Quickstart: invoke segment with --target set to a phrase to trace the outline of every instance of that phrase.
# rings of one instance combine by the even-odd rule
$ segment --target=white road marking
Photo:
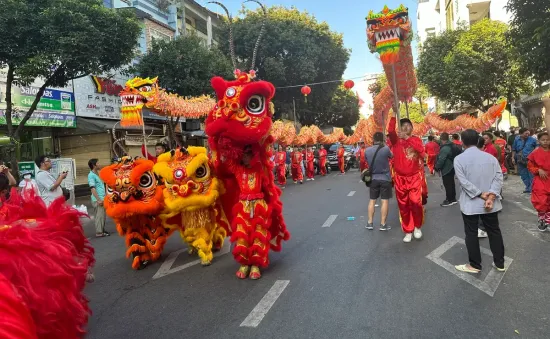
[[[277,280],[272,287],[260,301],[240,325],[240,327],[257,327],[270,309],[274,304],[290,282],[289,280]]]
[[[339,215],[330,215],[323,225],[322,224],[323,229],[325,227],[330,227],[334,221],[335,221],[338,216]]]
[[[514,201],[514,202],[517,206],[525,211],[526,211],[535,215],[538,215],[538,212],[534,210],[524,206],[521,202]]]
[[[170,253],[166,260],[164,261],[159,269],[152,279],[157,279],[173,273],[175,273],[193,266],[200,264],[200,259],[195,260],[180,266],[173,268],[172,267],[178,256],[182,253],[187,253],[187,248],[179,250]],[[214,257],[219,257],[230,252],[230,245],[228,239],[225,240],[223,248],[218,252],[214,253]]]
[[[459,237],[453,236],[453,237],[430,253],[426,257],[435,263],[461,279],[469,283],[490,296],[493,297],[498,287],[504,276],[505,272],[499,272],[490,265],[485,265],[485,270],[489,269],[490,271],[484,280],[477,279],[474,275],[456,270],[454,265],[442,259],[441,256],[451,248],[457,244],[465,245],[465,241]],[[505,266],[508,270],[513,260],[510,258],[505,256]],[[480,247],[481,252],[492,257],[492,252],[484,247]]]
[[[355,196],[353,195],[357,192],[355,191],[350,191],[347,196],[350,197]]]

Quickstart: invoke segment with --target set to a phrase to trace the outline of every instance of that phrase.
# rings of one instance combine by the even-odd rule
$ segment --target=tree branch
[[[21,130],[26,123],[30,118],[36,109],[39,102],[46,88],[52,83],[52,79],[63,69],[63,65],[60,65],[55,71],[45,82],[39,89],[30,108],[28,110],[23,118],[11,136],[12,137],[17,138]]]
[[[14,68],[12,65],[8,65],[8,68],[6,84],[6,102],[7,106],[6,108],[5,115],[8,132],[9,137],[11,138],[13,137],[13,133],[12,110],[13,107],[12,102],[12,86],[14,79]]]

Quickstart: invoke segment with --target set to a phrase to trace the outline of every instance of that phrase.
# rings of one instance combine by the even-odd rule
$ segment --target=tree
[[[297,118],[303,124],[310,124],[316,121],[321,126],[330,123],[315,116],[320,112],[324,112],[331,102],[339,83],[333,82],[311,86],[312,90],[306,103],[300,92],[300,84],[324,82],[342,78],[351,52],[344,47],[342,35],[331,31],[327,23],[320,23],[311,15],[306,12],[300,12],[297,8],[269,7],[265,31],[257,53],[256,68],[258,77],[272,82],[278,90],[274,100],[277,118],[284,114],[293,117],[293,99],[295,100]],[[246,10],[244,18],[235,18],[233,24],[235,47],[239,68],[247,70],[251,67],[251,60],[256,40],[262,23],[265,19],[261,10]],[[227,40],[220,47],[229,56],[229,45]],[[222,28],[222,35],[228,37],[228,26]]]
[[[315,118],[311,121],[307,121],[307,124],[325,125],[337,127],[350,127],[355,125],[359,119],[359,98],[351,91],[340,85],[333,94],[330,104],[326,109],[317,112],[317,114],[308,114],[305,116]]]
[[[512,50],[506,41],[507,24],[486,19],[476,23],[468,30],[461,29],[454,31],[446,32],[440,36],[428,39],[421,54],[418,69],[418,74],[420,82],[426,85],[429,91],[452,106],[457,107],[464,103],[468,104],[481,110],[485,110],[501,96],[507,97],[511,101],[522,93],[531,92],[531,86],[528,78],[521,76],[517,61]]]
[[[424,122],[425,117],[423,112],[427,112],[427,104],[422,104],[422,105],[418,102],[413,101],[408,104],[409,115],[409,119],[413,122],[416,123],[420,123]],[[400,116],[403,118],[407,116],[406,110],[406,106],[402,103],[400,106]]]
[[[388,85],[388,82],[386,77],[384,73],[380,73],[377,77],[375,82],[371,84],[368,88],[368,90],[371,94],[373,96],[373,100],[382,90],[382,89]]]
[[[132,9],[121,9],[115,10],[104,8],[102,0],[3,0],[0,15],[0,61],[0,68],[7,68],[6,95],[7,108],[5,112],[8,134],[12,141],[12,151],[20,136],[20,133],[36,108],[46,88],[66,86],[69,81],[90,74],[100,74],[120,67],[130,62],[142,28]],[[18,125],[14,126],[12,119],[13,108],[11,91],[14,85],[24,86],[31,84],[35,78],[41,78],[45,81],[36,94],[34,101]],[[10,158],[15,155],[11,151]]]
[[[140,58],[139,62],[132,70],[141,77],[159,77],[159,85],[170,92],[185,96],[198,96],[207,93],[213,93],[210,83],[212,77],[218,75],[227,78],[232,76],[232,68],[229,60],[217,47],[207,48],[201,38],[195,35],[185,35],[170,41],[154,40],[152,47],[145,55]]]
[[[550,64],[549,60],[550,50],[550,11],[550,2],[537,0],[509,0],[507,6],[507,10],[511,12],[512,16],[509,38],[511,43],[516,50],[520,57],[519,60],[523,70],[537,81],[538,85],[550,80]]]

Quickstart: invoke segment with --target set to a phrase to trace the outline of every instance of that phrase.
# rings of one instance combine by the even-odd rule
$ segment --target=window
[[[446,0],[446,26],[447,30],[452,30],[454,27],[454,14],[453,1],[451,0]]]

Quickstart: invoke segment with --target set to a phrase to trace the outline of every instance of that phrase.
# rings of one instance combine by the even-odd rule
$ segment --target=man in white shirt
[[[491,154],[481,151],[476,147],[480,136],[475,130],[469,129],[464,131],[461,135],[465,151],[454,159],[454,168],[461,187],[461,193],[459,201],[463,219],[466,238],[465,240],[469,258],[469,264],[454,266],[457,270],[470,273],[478,273],[482,270],[478,234],[478,222],[480,218],[487,232],[493,257],[493,266],[499,271],[504,272],[504,247],[502,235],[499,226],[498,213],[502,208],[500,192],[503,184],[503,174],[497,159]]]
[[[51,160],[46,155],[42,155],[36,158],[35,162],[39,169],[36,175],[36,181],[39,191],[40,196],[46,205],[49,206],[52,202],[58,198],[63,196],[63,192],[61,186],[62,181],[68,176],[66,172],[61,173],[57,179],[53,178],[55,177],[48,171],[52,168]]]

